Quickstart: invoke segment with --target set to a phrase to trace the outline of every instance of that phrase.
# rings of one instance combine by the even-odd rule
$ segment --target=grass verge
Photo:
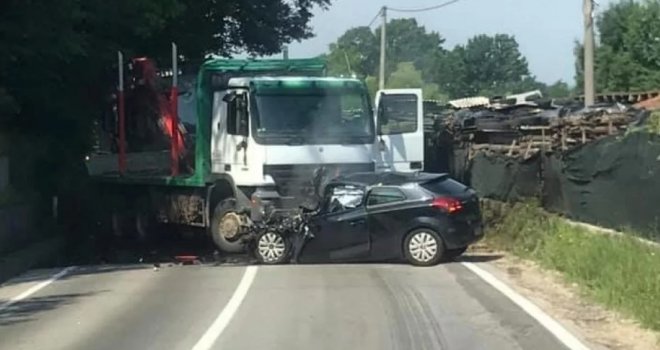
[[[578,284],[589,297],[640,322],[644,326],[660,332],[660,249],[643,244],[631,237],[619,237],[592,233],[586,229],[570,225],[558,217],[544,212],[533,202],[515,204],[510,207],[495,203],[486,203],[484,207],[484,216],[488,228],[485,243],[494,248],[508,251],[520,257],[537,261],[541,266],[561,272],[567,280]]]

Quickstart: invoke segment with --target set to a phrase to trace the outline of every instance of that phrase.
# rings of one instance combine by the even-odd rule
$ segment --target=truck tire
[[[226,236],[232,234],[229,232],[223,232],[223,228],[238,229],[238,224],[235,219],[236,215],[236,202],[234,198],[229,198],[216,203],[211,220],[211,227],[210,229],[213,240],[215,244],[222,252],[229,253],[240,253],[245,251],[245,244],[239,240],[229,240]]]

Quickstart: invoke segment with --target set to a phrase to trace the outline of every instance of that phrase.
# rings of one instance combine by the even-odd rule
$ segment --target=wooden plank
[[[534,126],[522,125],[518,128],[520,128],[520,130],[527,130],[532,131],[543,130],[548,130],[552,128],[551,126]]]
[[[527,148],[525,152],[524,158],[528,158],[529,154],[531,150],[533,142],[529,142]]]
[[[517,140],[514,139],[511,144],[509,152],[508,151],[509,156],[511,155],[515,146],[516,146]]]

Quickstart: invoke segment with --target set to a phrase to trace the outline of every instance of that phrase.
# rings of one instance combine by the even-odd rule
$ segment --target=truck
[[[363,81],[353,78],[327,76],[325,62],[318,59],[233,59],[211,57],[197,67],[178,67],[178,56],[174,47],[172,70],[158,70],[150,59],[138,58],[126,62],[120,53],[118,61],[119,83],[112,110],[105,114],[98,131],[99,147],[86,160],[88,172],[100,189],[109,224],[116,235],[135,234],[143,240],[158,234],[157,226],[168,224],[197,228],[209,235],[219,250],[226,253],[243,252],[246,243],[243,239],[263,216],[265,207],[286,208],[298,207],[314,195],[313,175],[322,167],[328,178],[352,172],[418,171],[423,169],[424,148],[423,101],[420,89],[380,90],[373,102]],[[163,88],[171,80],[171,87]]]

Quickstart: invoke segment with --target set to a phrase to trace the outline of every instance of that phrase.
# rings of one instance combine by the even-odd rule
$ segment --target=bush
[[[630,236],[613,236],[602,234],[597,234],[569,224],[559,217],[544,212],[534,203],[520,203],[506,210],[490,205],[485,207],[485,218],[490,225],[488,229],[486,242],[493,247],[509,251],[518,256],[535,260],[544,267],[559,271],[571,282],[577,283],[587,295],[595,300],[638,320],[645,326],[660,332],[660,249],[643,243]]]

